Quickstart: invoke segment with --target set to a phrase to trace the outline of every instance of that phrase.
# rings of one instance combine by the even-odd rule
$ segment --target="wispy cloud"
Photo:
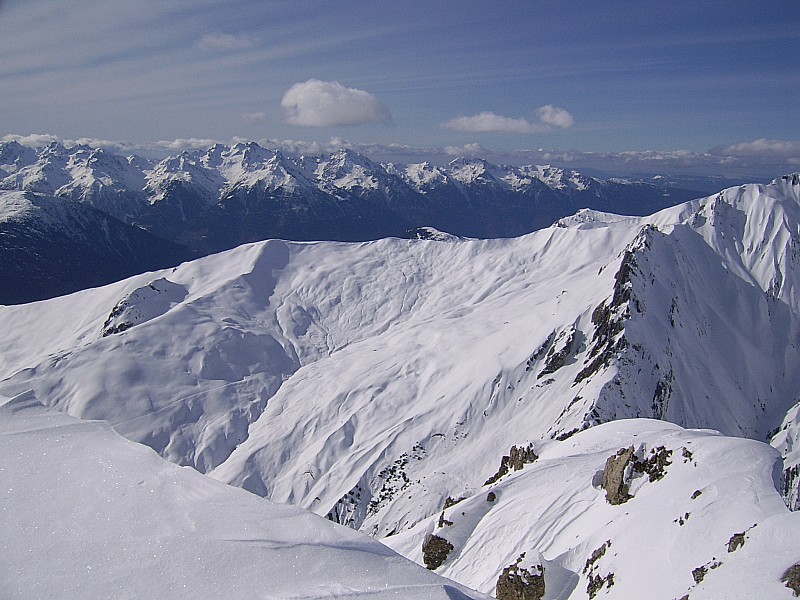
[[[253,112],[251,113],[247,113],[242,115],[243,120],[249,123],[259,123],[265,121],[267,116],[265,112]]]
[[[287,122],[294,125],[318,127],[327,127],[341,125],[355,125],[371,123],[389,123],[392,119],[390,111],[371,93],[355,88],[347,88],[339,83],[311,79],[305,82],[295,84],[288,89],[281,102],[281,106],[285,112]]]
[[[564,129],[571,127],[574,123],[574,118],[566,109],[549,105],[545,105],[536,109],[531,119],[525,118],[515,118],[503,116],[490,111],[484,111],[476,115],[455,117],[441,124],[443,128],[459,131],[479,133],[494,132],[533,134],[552,130],[554,127]]]
[[[219,142],[218,140],[206,138],[180,138],[173,140],[164,140],[158,141],[153,144],[155,148],[181,152],[191,150],[206,149]]]
[[[477,143],[469,143],[461,146],[448,146],[443,149],[445,154],[450,156],[467,157],[482,157],[492,153]]]
[[[197,47],[203,50],[210,51],[231,51],[252,48],[257,46],[258,42],[257,38],[250,36],[241,34],[211,33],[202,36],[196,43]]]

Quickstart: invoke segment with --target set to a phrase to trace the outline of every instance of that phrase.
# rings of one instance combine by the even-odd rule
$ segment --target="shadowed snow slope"
[[[376,541],[296,508],[278,505],[166,462],[148,449],[121,438],[104,423],[83,422],[44,407],[31,395],[0,400],[0,471],[2,475],[2,560],[0,564],[0,594],[4,598],[183,598],[226,599],[407,598],[451,600],[480,597],[400,557]]]
[[[166,458],[280,502],[295,504],[379,537],[414,535],[441,510],[446,498],[472,497],[494,473],[512,445],[545,444],[613,420],[645,417],[772,443],[784,457],[781,489],[788,504],[796,503],[799,472],[797,405],[800,378],[800,177],[794,174],[767,185],[744,186],[638,219],[585,210],[547,229],[516,239],[383,240],[356,244],[265,241],[101,288],[26,306],[0,307],[0,392],[10,396],[32,389],[43,402],[79,417],[106,420],[125,437],[148,444]],[[495,577],[521,547],[510,540],[490,561]],[[570,582],[586,546],[572,562],[562,560],[552,568]],[[760,498],[780,498],[759,486],[752,511],[762,510]],[[540,540],[532,549],[553,562],[557,556]],[[519,505],[502,511],[511,523],[525,507]],[[570,494],[594,494],[583,479]],[[613,447],[590,459],[595,471]],[[558,534],[558,548],[572,548],[577,543]],[[472,583],[489,591],[489,575]],[[772,481],[772,463],[761,475]]]

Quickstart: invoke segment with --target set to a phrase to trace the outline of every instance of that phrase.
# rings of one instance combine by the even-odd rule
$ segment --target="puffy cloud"
[[[329,82],[313,79],[295,84],[288,89],[280,103],[285,112],[287,122],[296,125],[319,127],[325,127],[341,125],[354,125],[370,123],[389,123],[392,119],[389,110],[373,95],[365,91],[353,88],[347,88],[336,82]]]
[[[562,108],[548,105],[537,108],[531,120],[524,118],[514,118],[502,116],[490,111],[484,111],[474,116],[462,116],[451,119],[441,125],[445,128],[460,131],[481,133],[490,132],[522,133],[526,134],[539,133],[551,130],[555,127],[564,129],[571,127],[574,123],[574,118],[569,112]]]
[[[254,47],[258,44],[256,39],[245,35],[238,35],[222,33],[211,33],[203,36],[196,42],[196,46],[202,50],[211,51],[228,51],[245,49]]]
[[[549,105],[545,105],[540,107],[536,110],[536,114],[539,120],[542,124],[548,125],[564,129],[569,128],[574,124],[574,118],[569,112],[562,108]]]
[[[451,119],[441,125],[442,127],[459,131],[472,132],[500,132],[523,133],[533,133],[541,131],[543,129],[524,118],[515,119],[498,115],[490,111],[484,111],[476,115],[470,116],[462,116]]]

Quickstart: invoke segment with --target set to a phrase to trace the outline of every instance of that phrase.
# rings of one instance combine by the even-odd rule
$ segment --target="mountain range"
[[[573,599],[582,598],[789,598],[800,594],[800,499],[800,368],[800,174],[761,184],[743,185],[642,216],[623,216],[586,208],[527,235],[503,239],[473,239],[428,227],[411,237],[345,242],[257,241],[173,267],[42,302],[0,307],[0,392],[12,407],[39,403],[82,420],[103,420],[129,440],[147,445],[168,460],[275,502],[294,505],[377,538],[396,551],[465,587],[436,580],[446,597],[461,598],[469,588],[501,598]],[[381,190],[391,183],[350,167],[343,175],[329,158],[313,168],[345,188]],[[438,171],[453,188],[492,175],[486,164],[465,160]],[[363,588],[314,590],[297,597],[368,596]],[[300,186],[298,166],[273,180]],[[46,460],[51,477],[73,478]],[[32,440],[34,452],[53,453],[57,449]],[[192,504],[193,485],[175,476]],[[30,440],[43,428],[35,424],[22,429]],[[255,189],[266,189],[266,178],[258,174]],[[11,558],[22,561],[24,545]],[[220,149],[221,166],[231,155]]]
[[[583,208],[641,216],[702,195],[700,185],[687,190],[668,178],[654,177],[647,181],[631,179],[599,179],[550,166],[500,167],[478,159],[457,159],[444,167],[425,163],[401,165],[379,164],[348,149],[313,157],[289,156],[251,142],[184,153],[158,161],[136,156],[123,157],[99,148],[76,146],[67,148],[57,143],[35,150],[11,141],[0,143],[0,230],[7,252],[0,267],[4,279],[0,303],[11,304],[38,300],[113,281],[144,271],[173,266],[199,256],[266,239],[360,241],[409,236],[420,227],[429,227],[466,237],[514,237],[540,229]],[[25,273],[38,273],[36,285],[25,279]]]

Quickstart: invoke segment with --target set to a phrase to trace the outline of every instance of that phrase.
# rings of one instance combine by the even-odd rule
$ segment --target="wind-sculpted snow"
[[[453,600],[485,598],[401,558],[380,543],[297,508],[277,505],[166,462],[148,449],[122,439],[104,423],[84,422],[45,408],[30,395],[12,399],[0,398],[0,466],[3,509],[0,513],[3,535],[0,569],[0,594],[7,599],[53,598],[70,599],[102,598],[239,599],[398,598]]]
[[[381,538],[396,539],[406,554],[417,553],[448,499],[466,498],[471,527],[493,515],[526,534],[533,519],[542,519],[537,539],[498,535],[483,571],[476,558],[447,557],[444,568],[486,592],[504,569],[530,567],[540,552],[545,579],[555,576],[563,592],[638,598],[658,560],[636,575],[632,557],[652,510],[670,522],[680,556],[705,529],[684,538],[688,507],[694,491],[715,486],[712,474],[727,472],[747,490],[710,509],[709,542],[663,571],[674,578],[675,596],[703,594],[741,556],[722,558],[717,547],[739,532],[747,541],[741,565],[772,579],[777,565],[765,567],[768,538],[795,524],[779,498],[796,507],[798,478],[797,411],[800,365],[796,249],[800,233],[800,178],[795,174],[765,186],[742,186],[639,219],[586,210],[549,228],[516,239],[478,240],[455,237],[351,243],[260,242],[102,288],[27,306],[0,307],[0,392],[10,396],[32,388],[45,403],[80,417],[106,420],[126,437],[153,446],[162,456],[279,502],[292,503]],[[536,496],[535,503],[563,505],[564,514],[529,510],[525,500],[505,504],[503,488],[518,476],[501,477],[497,504],[488,501],[485,485],[512,446],[575,449],[575,473],[556,496]],[[617,491],[622,513],[609,513],[600,479],[608,457],[632,445],[630,468],[639,474]],[[701,445],[725,439],[695,468],[672,436]],[[614,430],[610,422],[643,416],[677,424],[644,423],[642,448],[629,429]],[[590,566],[582,567],[607,540],[601,528],[613,515],[621,534]],[[573,440],[601,440],[590,430],[603,423],[608,440],[593,451]],[[467,527],[451,542],[458,554],[471,543],[475,533]],[[710,429],[755,443],[678,430],[677,426]],[[585,509],[592,524],[571,529],[565,523]],[[772,439],[785,461],[773,470],[777,455],[764,444]],[[640,485],[670,461],[666,477]],[[659,545],[652,555],[670,565]],[[785,561],[800,562],[787,548]],[[687,480],[674,488],[665,481]]]

